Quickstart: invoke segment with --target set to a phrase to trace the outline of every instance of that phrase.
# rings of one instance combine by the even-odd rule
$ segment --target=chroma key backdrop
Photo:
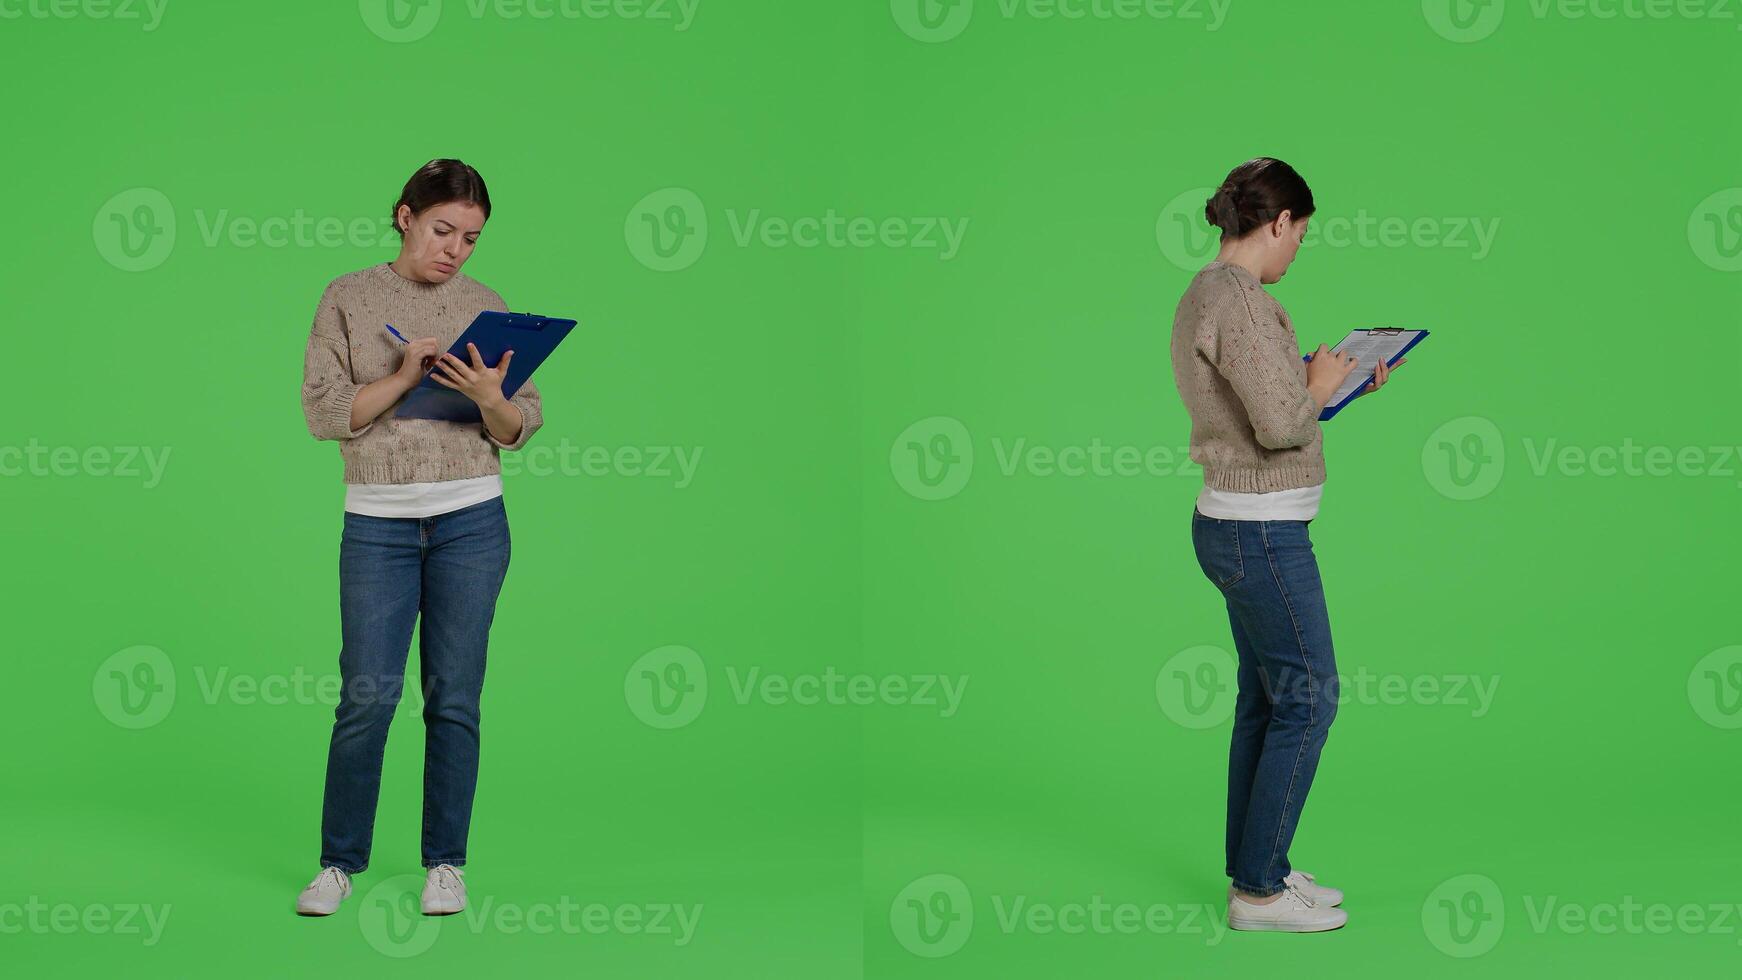
[[[368,0],[312,4],[158,0],[0,0],[0,52],[10,71],[5,297],[12,353],[0,462],[9,643],[0,873],[0,971],[12,976],[1092,977],[1726,975],[1741,958],[1742,620],[1736,613],[1742,430],[1742,5],[1730,0],[829,0]],[[312,437],[299,403],[305,352],[326,285],[400,254],[389,214],[408,177],[435,158],[463,159],[487,180],[493,211],[464,272],[518,310],[578,321],[536,375],[543,426],[500,463],[513,555],[493,618],[463,913],[421,915],[424,728],[417,641],[387,739],[370,865],[332,916],[293,914],[320,857],[323,781],[340,688],[339,558],[346,497],[339,444]],[[1328,479],[1312,529],[1343,693],[1290,858],[1345,894],[1346,927],[1316,936],[1230,931],[1222,844],[1237,654],[1224,601],[1195,558],[1188,516],[1204,482],[1169,362],[1174,310],[1194,273],[1219,254],[1204,203],[1234,165],[1261,155],[1286,159],[1309,181],[1318,207],[1290,274],[1272,287],[1307,353],[1365,326],[1430,330],[1385,387],[1322,424]]]

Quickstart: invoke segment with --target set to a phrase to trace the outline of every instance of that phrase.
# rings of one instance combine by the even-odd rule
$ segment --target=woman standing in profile
[[[391,217],[403,241],[397,258],[333,279],[319,301],[305,355],[301,402],[311,435],[340,442],[346,492],[339,565],[342,648],[339,659],[342,687],[329,747],[322,817],[320,872],[297,898],[299,915],[330,915],[352,891],[350,877],[368,866],[386,736],[400,697],[411,634],[421,615],[420,654],[426,736],[422,852],[427,878],[421,901],[425,915],[451,914],[465,908],[463,872],[479,759],[479,708],[489,631],[511,554],[498,451],[520,449],[542,424],[540,393],[529,380],[508,400],[500,389],[513,352],[492,369],[472,347],[469,363],[446,352],[480,311],[509,311],[500,295],[461,272],[491,212],[487,189],[476,170],[457,160],[437,159],[420,168],[404,186]],[[391,410],[434,366],[433,380],[467,395],[480,409],[480,424],[395,417]]]
[[[1288,853],[1337,705],[1337,678],[1325,597],[1307,526],[1316,515],[1326,475],[1319,415],[1356,363],[1321,346],[1304,365],[1289,315],[1263,287],[1281,280],[1294,260],[1314,209],[1312,192],[1292,166],[1272,158],[1256,158],[1235,168],[1206,204],[1206,219],[1222,231],[1219,255],[1196,274],[1177,307],[1171,343],[1171,362],[1178,390],[1191,419],[1190,458],[1203,467],[1205,482],[1192,515],[1192,538],[1200,568],[1224,597],[1238,658],[1237,693],[1230,753],[1224,871],[1231,880],[1228,916],[1231,929],[1319,933],[1346,923],[1342,893],[1291,867]],[[1366,394],[1386,383],[1389,371],[1382,362]]]

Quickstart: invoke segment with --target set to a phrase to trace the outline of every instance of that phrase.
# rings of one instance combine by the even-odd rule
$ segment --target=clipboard
[[[1345,345],[1350,345],[1354,354],[1363,362],[1371,361],[1372,366],[1363,373],[1359,362],[1319,415],[1321,421],[1329,420],[1358,397],[1363,389],[1376,378],[1377,359],[1380,353],[1386,354],[1388,366],[1394,366],[1405,354],[1429,335],[1429,331],[1400,328],[1364,328],[1355,330],[1330,350],[1341,353]],[[1310,361],[1310,355],[1303,355],[1303,361]]]
[[[479,313],[448,351],[467,364],[471,363],[468,343],[475,345],[484,364],[495,368],[505,351],[512,349],[515,353],[502,384],[503,396],[511,398],[576,325],[576,321],[530,314],[486,310]],[[419,418],[461,422],[483,422],[477,404],[460,391],[447,387],[428,374],[406,395],[394,415],[400,418]]]

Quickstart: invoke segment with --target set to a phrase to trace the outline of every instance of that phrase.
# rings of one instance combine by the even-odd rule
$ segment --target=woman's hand
[[[413,340],[402,347],[402,361],[394,376],[401,387],[407,391],[419,384],[424,373],[428,371],[439,350],[438,342],[430,336]]]
[[[1407,361],[1407,357],[1399,359],[1396,365],[1388,365],[1382,360],[1378,362],[1375,374],[1375,380],[1364,387],[1357,397],[1371,393],[1376,391],[1386,383],[1389,378],[1390,372],[1403,365]]]
[[[506,351],[495,368],[484,366],[475,344],[467,343],[471,361],[470,365],[449,353],[442,354],[431,377],[439,383],[463,393],[483,409],[505,402],[501,387],[513,354],[512,350]]]
[[[1331,350],[1328,345],[1323,344],[1309,359],[1306,369],[1308,390],[1322,410],[1358,363],[1356,357]]]

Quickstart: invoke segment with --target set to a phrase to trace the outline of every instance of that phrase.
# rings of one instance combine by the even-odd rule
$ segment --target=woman
[[[305,355],[301,401],[309,430],[316,438],[338,440],[344,464],[345,512],[340,552],[341,692],[329,748],[322,819],[321,871],[300,895],[295,910],[304,915],[330,915],[351,892],[350,877],[368,866],[385,739],[400,696],[410,637],[421,613],[420,659],[426,733],[422,857],[428,875],[421,902],[424,914],[451,914],[465,908],[463,868],[479,758],[479,707],[489,630],[511,554],[498,452],[521,449],[542,423],[540,394],[529,380],[508,400],[500,388],[512,351],[490,368],[471,347],[469,362],[445,353],[481,310],[509,310],[499,294],[461,272],[490,213],[488,193],[477,171],[457,160],[431,160],[408,180],[391,215],[403,242],[396,259],[334,279],[320,300]],[[482,414],[481,424],[394,417],[392,410],[433,366],[432,379],[473,399]]]
[[[1203,467],[1205,481],[1192,517],[1192,537],[1200,567],[1225,598],[1239,663],[1229,770],[1225,872],[1230,877],[1229,924],[1232,929],[1314,932],[1338,928],[1346,922],[1341,893],[1292,868],[1287,854],[1337,705],[1337,684],[1328,613],[1307,526],[1316,515],[1326,474],[1318,415],[1356,364],[1323,346],[1303,365],[1290,317],[1262,286],[1281,280],[1295,257],[1315,206],[1309,187],[1290,165],[1271,158],[1258,158],[1235,168],[1206,204],[1206,218],[1222,232],[1219,255],[1195,275],[1176,311],[1170,351],[1175,380],[1192,422],[1189,457]],[[1382,363],[1363,395],[1385,384],[1390,371]]]

